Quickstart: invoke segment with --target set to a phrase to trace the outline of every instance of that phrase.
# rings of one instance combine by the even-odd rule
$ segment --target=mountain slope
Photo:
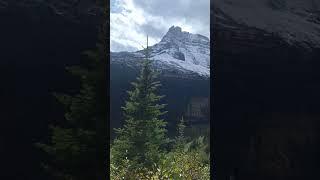
[[[213,2],[215,17],[225,21],[230,18],[241,24],[264,30],[269,33],[279,36],[285,40],[288,44],[299,44],[299,45],[307,48],[320,47],[320,1],[312,0],[270,0],[245,0],[241,1],[233,0],[217,0]]]
[[[210,75],[210,42],[208,38],[204,36],[197,34],[193,34],[186,32],[182,31],[180,27],[176,27],[172,26],[160,42],[150,47],[150,59],[153,60],[155,68],[161,72],[165,76],[193,77],[208,78]],[[121,64],[132,67],[136,67],[144,56],[143,51],[132,52],[134,53],[126,52],[116,52],[111,53],[111,64]]]

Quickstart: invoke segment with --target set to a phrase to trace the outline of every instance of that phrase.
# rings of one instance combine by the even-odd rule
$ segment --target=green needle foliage
[[[163,96],[159,96],[156,91],[160,85],[160,81],[156,81],[157,73],[152,69],[148,51],[149,51],[148,46],[145,50],[145,58],[143,62],[140,74],[137,78],[136,82],[132,83],[134,89],[128,92],[129,97],[124,107],[122,107],[125,119],[125,123],[123,127],[119,129],[116,129],[117,137],[114,141],[111,150],[111,160],[114,165],[118,167],[126,165],[125,166],[132,170],[137,169],[150,168],[161,159],[161,155],[165,152],[165,146],[168,142],[168,138],[166,136],[166,122],[160,117],[167,112],[163,111],[165,104],[158,103]],[[124,163],[130,161],[130,165]]]
[[[185,123],[183,116],[180,120],[180,121],[177,125],[177,132],[178,134],[175,139],[176,144],[176,148],[178,149],[182,149],[184,146],[186,142],[185,131],[186,126]]]
[[[41,149],[48,154],[50,161],[44,163],[44,167],[57,179],[66,180],[77,180],[100,179],[105,178],[105,169],[103,168],[106,162],[105,154],[106,144],[106,124],[106,106],[105,69],[105,49],[103,45],[104,38],[100,38],[101,42],[97,44],[97,50],[88,51],[84,53],[88,58],[86,63],[81,66],[75,66],[67,68],[70,73],[81,80],[81,87],[79,93],[73,95],[65,94],[55,94],[55,96],[60,103],[63,104],[66,110],[65,117],[65,121],[58,124],[51,125],[51,135],[48,143],[41,143],[35,144]]]

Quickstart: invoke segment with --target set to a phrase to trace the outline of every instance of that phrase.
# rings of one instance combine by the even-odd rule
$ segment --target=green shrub
[[[168,154],[162,161],[162,162],[158,167],[158,173],[161,178],[178,179],[186,179],[191,180],[195,179],[200,180],[205,180],[210,179],[210,169],[209,164],[204,163],[203,161],[200,153],[196,151],[186,152],[179,150],[178,151],[169,153]]]
[[[112,162],[112,154],[111,157],[111,167],[110,165],[111,179],[114,180],[118,180],[123,179],[134,180],[138,179],[145,180],[175,179],[192,180],[210,180],[210,168],[208,156],[204,156],[201,146],[197,147],[194,147],[195,142],[199,142],[203,138],[199,138],[189,143],[185,144],[186,148],[180,148],[174,149],[170,152],[162,155],[161,160],[151,168],[137,168],[139,169],[132,168],[135,162],[124,159],[122,164],[120,167],[116,167]],[[192,148],[188,147],[192,143]]]

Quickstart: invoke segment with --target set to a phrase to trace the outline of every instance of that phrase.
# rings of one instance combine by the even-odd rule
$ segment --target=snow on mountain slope
[[[167,73],[182,74],[180,75],[189,74],[196,74],[202,77],[210,77],[210,42],[208,38],[204,36],[197,34],[191,34],[191,33],[182,31],[180,27],[172,26],[166,34],[161,41],[153,46],[149,47],[150,51],[150,59],[153,60],[153,63],[156,69],[162,72]],[[132,53],[127,52],[111,53],[111,63],[116,63],[125,64],[131,66],[137,65],[139,61],[144,57],[143,50]]]
[[[290,44],[298,43],[306,47],[320,47],[320,0],[240,0],[215,0],[213,3],[213,7],[221,11],[237,22],[244,24],[250,27],[253,27],[267,31],[267,32],[277,34]]]

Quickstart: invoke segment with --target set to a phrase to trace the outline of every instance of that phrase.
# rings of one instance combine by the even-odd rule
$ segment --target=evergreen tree
[[[176,147],[180,149],[180,148],[184,148],[183,147],[186,142],[185,133],[185,129],[186,127],[185,122],[183,116],[182,117],[180,120],[180,121],[177,126],[177,130],[178,136],[176,138]]]
[[[105,153],[107,140],[105,134],[107,133],[106,126],[106,113],[107,109],[106,92],[106,64],[104,40],[102,35],[100,41],[97,45],[96,50],[86,51],[84,54],[88,57],[85,65],[79,66],[75,66],[67,68],[70,73],[80,78],[81,82],[81,87],[80,92],[74,95],[62,94],[54,94],[58,101],[66,107],[65,120],[63,123],[51,125],[51,136],[48,143],[39,143],[36,145],[49,155],[51,161],[44,163],[44,167],[57,179],[72,180],[77,180],[100,179],[105,178],[106,172],[104,168],[106,163]]]
[[[145,54],[145,58],[143,61],[141,70],[136,82],[132,82],[133,90],[128,91],[129,98],[126,102],[124,107],[122,107],[125,119],[125,123],[122,128],[116,129],[117,137],[114,141],[111,151],[111,161],[118,166],[123,166],[124,160],[130,160],[132,169],[145,168],[150,168],[159,161],[163,152],[164,152],[165,146],[168,141],[166,134],[166,122],[159,117],[166,113],[163,109],[166,105],[158,103],[163,96],[159,96],[156,91],[160,85],[160,82],[156,80],[157,73],[152,69],[149,57],[149,51],[148,47],[144,50]]]

